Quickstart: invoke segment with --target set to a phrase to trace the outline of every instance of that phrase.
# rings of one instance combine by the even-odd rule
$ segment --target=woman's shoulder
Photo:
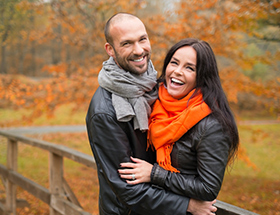
[[[201,120],[201,121],[197,123],[194,130],[196,131],[195,134],[198,135],[197,138],[201,138],[206,135],[212,134],[221,135],[228,135],[227,131],[226,133],[223,126],[216,117],[212,114],[211,114],[209,115]]]
[[[198,122],[197,126],[201,128],[205,128],[203,129],[209,128],[213,126],[221,126],[221,124],[216,117],[212,114],[209,115],[204,118],[199,122]]]

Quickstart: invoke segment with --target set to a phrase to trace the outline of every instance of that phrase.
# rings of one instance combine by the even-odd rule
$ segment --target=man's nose
[[[141,55],[143,54],[143,50],[144,50],[142,46],[138,43],[135,43],[134,45],[133,54],[136,55],[142,56]]]

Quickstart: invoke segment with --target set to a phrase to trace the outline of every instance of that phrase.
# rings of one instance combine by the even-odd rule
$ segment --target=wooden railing
[[[19,186],[30,193],[37,198],[48,204],[50,207],[50,215],[55,215],[59,214],[66,215],[90,215],[90,213],[83,210],[79,202],[74,193],[64,178],[63,171],[63,158],[65,157],[89,167],[96,168],[94,160],[92,156],[79,152],[64,146],[59,145],[14,134],[8,132],[0,131],[0,135],[4,136],[8,139],[7,144],[7,166],[0,165],[0,174],[4,180],[6,192],[6,199],[5,204],[0,203],[0,213],[16,215],[16,207],[17,203],[16,198],[16,186]],[[29,179],[24,177],[17,172],[18,146],[18,142],[26,144],[46,150],[49,152],[49,189],[45,188]]]
[[[67,158],[92,168],[96,169],[96,165],[92,156],[82,153],[64,146],[23,136],[0,130],[0,135],[1,135],[7,138],[7,163],[6,167],[0,164],[0,174],[5,185],[6,195],[5,203],[0,203],[0,215],[16,215],[17,200],[16,197],[16,187],[19,186],[37,198],[48,204],[50,209],[50,215],[90,215],[90,213],[83,210],[73,191],[64,178],[63,171],[63,157]],[[23,176],[17,172],[18,146],[18,142],[26,144],[46,150],[49,152],[49,189],[46,188]],[[220,201],[217,201],[216,205],[219,210],[215,213],[218,215],[257,215],[254,213],[243,209]]]

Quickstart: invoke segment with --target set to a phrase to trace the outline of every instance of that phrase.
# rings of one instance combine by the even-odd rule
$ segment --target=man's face
[[[136,19],[128,19],[112,25],[110,30],[113,40],[113,44],[111,44],[111,54],[110,54],[118,65],[120,67],[124,70],[136,74],[142,74],[147,71],[148,65],[150,58],[151,52],[151,48],[149,40],[144,24],[140,20]]]

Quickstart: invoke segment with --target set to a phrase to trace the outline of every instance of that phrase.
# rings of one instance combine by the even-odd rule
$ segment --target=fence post
[[[56,196],[62,196],[63,194],[63,157],[60,156],[56,154],[50,152],[49,155],[49,184],[50,188],[51,196],[55,195]],[[50,211],[50,215],[57,215],[61,214],[52,207],[52,206],[56,204],[56,202],[53,202],[52,199],[56,199],[51,197]]]
[[[6,189],[6,211],[9,215],[10,214],[16,215],[16,190],[17,186],[11,182],[12,181],[7,180]],[[8,139],[7,150],[7,169],[10,170],[17,171],[17,164],[18,148],[18,142],[10,139]]]

